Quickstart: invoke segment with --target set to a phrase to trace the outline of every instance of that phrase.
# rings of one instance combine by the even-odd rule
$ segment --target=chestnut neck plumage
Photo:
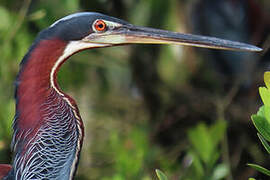
[[[75,52],[67,52],[66,49],[69,43],[60,39],[52,38],[50,39],[44,39],[36,41],[22,61],[19,74],[17,75],[15,96],[16,98],[16,113],[13,126],[14,130],[13,141],[13,148],[15,155],[13,160],[12,169],[8,174],[7,179],[41,179],[44,177],[51,179],[72,179],[75,173],[84,134],[83,125],[78,109],[73,99],[61,91],[58,86],[56,78],[58,70],[65,60]]]

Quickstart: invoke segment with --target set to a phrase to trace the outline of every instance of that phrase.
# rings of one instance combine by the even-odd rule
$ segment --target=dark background
[[[0,163],[9,163],[13,157],[9,146],[12,135],[12,121],[14,114],[13,83],[21,60],[39,31],[45,28],[61,17],[80,11],[96,11],[123,19],[137,25],[164,29],[181,32],[214,36],[253,44],[265,48],[264,53],[229,52],[178,46],[138,45],[84,51],[73,56],[62,68],[59,74],[59,81],[62,89],[76,99],[85,125],[86,134],[76,179],[111,179],[115,180],[130,179],[155,179],[155,169],[161,169],[171,179],[246,179],[251,176],[260,179],[268,179],[246,165],[248,163],[256,163],[270,168],[269,157],[257,138],[256,131],[250,119],[251,114],[256,113],[261,103],[258,94],[258,87],[263,85],[263,72],[269,69],[270,53],[270,2],[265,0],[161,0],[54,0],[0,0],[0,143]]]

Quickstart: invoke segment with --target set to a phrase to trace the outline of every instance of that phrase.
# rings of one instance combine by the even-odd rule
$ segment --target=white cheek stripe
[[[73,109],[73,112],[77,120],[77,124],[79,132],[78,142],[77,143],[77,147],[75,155],[75,158],[72,164],[70,174],[70,179],[73,176],[76,168],[76,165],[78,161],[78,155],[81,149],[81,144],[83,140],[81,125],[82,126],[80,119],[77,115],[77,114]]]
[[[53,89],[59,94],[62,96],[64,96],[64,94],[59,90],[55,84],[54,77],[55,74],[57,69],[62,62],[70,56],[75,53],[79,51],[79,50],[91,48],[98,47],[108,46],[105,44],[99,44],[89,43],[81,41],[71,41],[66,47],[62,55],[63,56],[60,56],[54,65],[50,73],[50,84]]]
[[[55,84],[54,78],[55,76],[56,70],[63,61],[70,56],[80,50],[84,49],[97,47],[108,46],[107,44],[101,44],[89,43],[81,41],[71,41],[66,47],[64,51],[62,56],[59,57],[59,58],[54,65],[50,73],[50,84],[53,89],[60,95],[64,97],[62,98],[73,108],[73,112],[77,121],[78,128],[79,132],[79,138],[77,143],[77,147],[75,155],[75,158],[72,164],[70,174],[70,179],[73,175],[75,170],[76,164],[78,160],[78,154],[80,151],[81,147],[81,143],[83,139],[82,134],[82,129],[80,128],[82,125],[80,119],[75,110],[75,108],[65,96],[57,87]]]

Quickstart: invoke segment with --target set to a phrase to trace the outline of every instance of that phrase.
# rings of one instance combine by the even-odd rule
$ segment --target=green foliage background
[[[115,180],[132,179],[155,179],[155,169],[161,169],[171,179],[245,179],[252,176],[261,177],[257,172],[247,167],[246,163],[255,161],[266,166],[270,166],[268,157],[264,154],[263,149],[257,142],[255,129],[251,124],[249,116],[256,111],[261,103],[257,98],[257,92],[250,96],[246,94],[242,95],[237,86],[227,91],[223,90],[224,85],[214,71],[208,66],[204,58],[197,53],[194,48],[171,46],[160,46],[140,45],[91,50],[74,55],[62,68],[58,78],[62,89],[76,99],[85,125],[86,135],[76,179],[111,179]],[[189,9],[196,0],[185,1],[181,0],[90,0],[58,0],[35,1],[27,0],[0,0],[0,7],[0,118],[0,163],[9,163],[12,157],[12,153],[9,146],[12,135],[12,124],[15,102],[13,98],[14,90],[13,83],[19,68],[19,64],[39,31],[47,27],[61,17],[79,11],[97,11],[124,19],[136,25],[155,27],[181,32],[190,32],[188,17]],[[267,0],[259,2],[269,9],[270,4]]]

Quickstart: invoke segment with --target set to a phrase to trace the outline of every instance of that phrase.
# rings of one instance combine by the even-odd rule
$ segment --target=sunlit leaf
[[[268,71],[264,73],[264,81],[266,85],[267,88],[270,89],[270,72]]]
[[[270,171],[267,169],[259,165],[255,164],[248,164],[248,166],[249,166],[264,174],[268,176],[270,176]]]
[[[270,141],[270,125],[266,119],[264,117],[256,115],[252,115],[251,118],[256,128],[259,132],[266,140]]]
[[[257,113],[258,116],[260,116],[264,117],[264,107],[266,106],[262,105],[259,109]]]
[[[265,106],[264,113],[264,115],[270,125],[270,106]],[[269,96],[269,98],[270,98],[270,97]]]
[[[270,154],[270,147],[267,141],[258,133],[257,134],[258,136],[261,141],[261,142],[269,154]]]
[[[260,95],[262,100],[264,104],[264,105],[269,106],[270,106],[270,90],[265,87],[260,87],[259,90]]]
[[[265,118],[268,122],[270,125],[270,106],[269,106],[264,105],[260,107],[258,113],[257,111],[257,115]]]

